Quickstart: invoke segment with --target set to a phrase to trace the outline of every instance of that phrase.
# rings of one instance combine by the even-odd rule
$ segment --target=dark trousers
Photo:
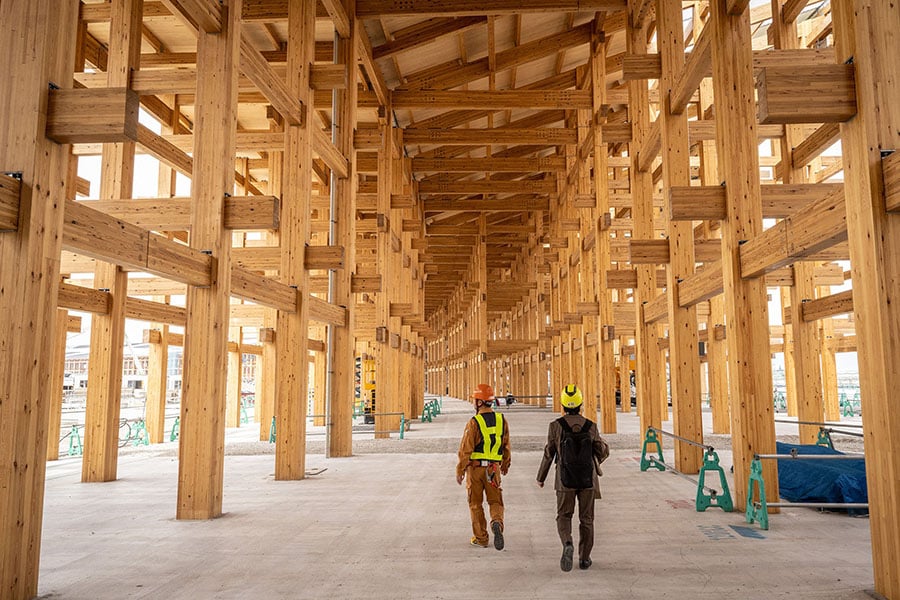
[[[589,560],[593,545],[594,533],[594,509],[595,493],[593,488],[575,491],[557,491],[557,526],[560,539],[563,544],[572,543],[572,519],[577,498],[579,514],[579,560]]]

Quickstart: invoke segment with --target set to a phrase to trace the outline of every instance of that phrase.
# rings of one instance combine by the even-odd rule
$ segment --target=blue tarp
[[[808,460],[778,459],[779,492],[781,497],[792,502],[816,502],[867,503],[868,499],[864,459],[843,460]],[[777,442],[777,454],[790,454],[795,447],[799,455],[839,455],[844,453],[823,446],[811,445],[794,445]],[[857,509],[853,513],[864,512]]]

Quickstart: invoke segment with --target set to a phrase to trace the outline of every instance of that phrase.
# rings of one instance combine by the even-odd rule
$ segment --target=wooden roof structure
[[[385,435],[422,412],[425,391],[464,397],[477,381],[537,404],[569,382],[583,387],[586,413],[607,433],[616,431],[616,382],[635,376],[641,425],[659,427],[672,410],[676,434],[702,441],[701,397],[710,398],[715,433],[732,433],[739,506],[753,455],[774,450],[771,354],[784,352],[790,413],[810,422],[839,417],[834,353],[859,352],[877,592],[900,597],[900,463],[895,435],[900,419],[888,402],[900,385],[899,251],[900,163],[898,5],[872,0],[312,0],[1,0],[0,56],[9,57],[0,99],[0,349],[0,539],[5,539],[0,567],[4,597],[27,598],[36,592],[44,461],[56,453],[65,333],[79,324],[67,311],[93,314],[83,481],[115,480],[124,322],[149,322],[150,362],[146,424],[154,442],[162,438],[167,348],[185,347],[177,518],[207,519],[221,514],[224,427],[239,414],[241,353],[258,353],[262,367],[257,390],[261,437],[277,424],[276,479],[304,478],[307,389],[316,389],[315,412],[327,414],[329,455],[351,453],[355,358],[373,356],[378,389],[376,428]],[[699,449],[680,443],[675,448],[679,470],[696,473],[703,460]],[[777,295],[782,314],[770,323],[768,294]],[[816,427],[800,426],[801,440],[814,442]],[[766,482],[776,482],[774,465],[766,465]]]

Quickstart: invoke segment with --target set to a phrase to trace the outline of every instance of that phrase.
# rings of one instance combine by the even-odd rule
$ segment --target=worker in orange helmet
[[[483,497],[487,498],[490,513],[494,547],[498,550],[504,549],[503,524],[504,510],[501,485],[501,474],[506,475],[510,465],[510,438],[508,424],[501,414],[496,413],[491,409],[495,399],[492,387],[483,383],[477,385],[471,395],[476,411],[475,416],[468,421],[458,450],[457,483],[461,485],[465,478],[473,533],[470,543],[477,547],[488,547],[489,539],[483,506]]]

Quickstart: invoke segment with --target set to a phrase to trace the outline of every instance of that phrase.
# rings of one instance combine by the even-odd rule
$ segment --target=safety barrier
[[[751,524],[757,522],[762,530],[769,530],[768,508],[781,508],[868,509],[869,503],[800,502],[767,502],[761,460],[772,459],[815,460],[858,460],[864,456],[859,454],[820,455],[815,454],[807,455],[800,455],[794,447],[790,454],[756,454],[750,466],[750,474],[748,478],[747,498],[745,512],[746,522]],[[754,481],[759,500],[754,501]]]
[[[79,431],[80,426],[76,424],[73,424],[68,434],[63,437],[63,441],[67,436],[69,439],[69,446],[67,454],[69,456],[79,456],[83,454],[83,445]]]
[[[399,433],[399,439],[404,439],[404,433],[409,430],[410,421],[406,419],[405,414],[401,412],[394,412],[390,413],[368,413],[373,416],[400,416],[400,430],[378,431],[374,431],[375,434],[384,433]],[[276,443],[276,416],[273,416],[270,427],[269,443]],[[308,418],[323,417],[326,415],[308,415]]]
[[[820,427],[815,445],[826,447],[833,450],[834,448],[831,434],[837,434],[856,437],[864,437],[862,433],[847,431],[843,429],[855,428],[862,429],[862,424],[836,423],[807,421],[803,421],[791,419],[774,419],[775,422],[802,425],[815,425]]]
[[[442,404],[439,399],[433,399],[425,403],[421,417],[421,422],[432,422],[433,418],[441,414]]]
[[[180,431],[180,416],[175,418],[169,437],[170,441],[174,441],[178,440]]]
[[[720,508],[726,512],[733,512],[733,502],[724,471],[719,463],[719,458],[713,447],[674,434],[660,429],[649,427],[642,446],[641,467],[642,473],[652,467],[660,471],[669,471],[697,485],[695,504],[696,512],[702,512],[711,506]],[[667,435],[688,444],[704,448],[706,452],[697,479],[694,479],[665,463],[662,452],[662,445],[658,434]],[[705,485],[707,472],[718,472],[722,492]],[[655,455],[647,452],[649,445],[654,445],[656,449]]]

